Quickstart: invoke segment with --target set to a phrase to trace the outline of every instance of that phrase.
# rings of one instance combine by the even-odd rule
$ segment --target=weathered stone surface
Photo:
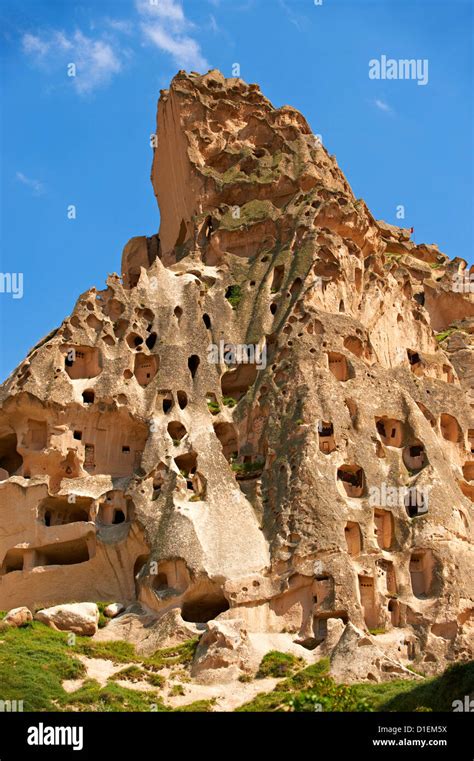
[[[96,634],[95,639],[99,641],[127,641],[134,645],[138,653],[145,656],[153,655],[157,650],[173,646],[198,637],[204,632],[205,624],[196,625],[182,620],[179,608],[175,608],[160,616],[153,612],[145,610],[140,606],[135,605],[127,609],[124,613],[113,620]]]
[[[72,632],[84,636],[93,636],[98,630],[99,611],[96,603],[74,603],[72,604],[65,604],[51,607],[40,610],[35,613],[34,618],[56,630]]]
[[[242,620],[215,620],[208,623],[207,631],[202,635],[193,661],[191,673],[196,680],[205,683],[225,683],[234,681],[246,670],[250,670],[251,656],[248,635]]]
[[[248,633],[288,633],[318,654],[338,650],[350,677],[352,656],[338,635],[346,623],[365,633],[378,630],[376,647],[392,659],[434,674],[453,661],[473,657],[474,604],[473,555],[474,447],[474,300],[465,261],[446,257],[435,245],[414,244],[407,230],[374,219],[364,200],[355,198],[336,161],[316,139],[302,114],[290,107],[274,108],[257,87],[212,71],[204,76],[179,72],[159,101],[152,179],[161,214],[159,235],[134,237],[124,248],[121,275],[110,275],[105,290],[82,293],[70,317],[36,346],[0,389],[0,607],[49,605],[76,600],[140,601],[158,630],[180,615],[179,631],[219,621],[243,620]],[[228,366],[221,356],[214,362],[208,348],[221,342],[264,349],[266,361]],[[144,628],[139,614],[128,613],[107,626],[136,633]],[[412,504],[405,504],[403,490],[417,490]]]
[[[2,620],[2,623],[7,624],[13,627],[21,627],[32,621],[33,617],[32,612],[28,608],[24,607],[20,607],[9,610],[6,614]]]
[[[125,606],[120,603],[111,603],[105,607],[104,611],[104,615],[109,618],[114,618],[125,610]]]
[[[143,638],[137,642],[137,650],[144,655],[150,655],[154,653],[159,649],[171,647],[196,638],[202,634],[204,627],[203,623],[198,625],[184,621],[179,608],[175,608],[160,616],[152,626],[146,627]]]
[[[398,661],[387,656],[379,646],[375,643],[374,639],[355,627],[349,621],[342,635],[332,651],[331,658],[331,674],[338,682],[357,681],[382,681],[392,679],[413,679],[420,678]]]

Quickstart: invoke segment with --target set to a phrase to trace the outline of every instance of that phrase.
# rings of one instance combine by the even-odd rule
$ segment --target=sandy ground
[[[279,680],[275,678],[256,679],[249,682],[234,682],[222,684],[205,685],[194,682],[182,682],[176,672],[168,669],[163,669],[160,673],[166,680],[166,687],[159,689],[145,682],[134,682],[126,680],[117,680],[116,684],[129,689],[134,689],[146,692],[154,692],[163,699],[164,703],[173,708],[181,707],[199,700],[208,700],[215,699],[214,711],[232,711],[239,706],[251,700],[259,693],[273,690]],[[94,658],[78,655],[78,659],[86,666],[87,676],[76,680],[64,680],[62,685],[66,692],[71,693],[79,689],[87,678],[96,680],[101,686],[105,686],[112,675],[116,672],[135,664],[122,663],[118,664],[106,659]],[[169,696],[173,685],[180,685],[184,691],[184,695]]]
[[[84,664],[87,672],[87,676],[76,680],[66,680],[61,683],[66,692],[70,693],[73,692],[81,687],[86,678],[95,679],[102,687],[106,685],[108,680],[114,673],[134,664],[118,664],[106,659],[95,658],[91,658],[81,655],[75,657]]]
[[[143,681],[118,680],[116,683],[125,688],[155,693],[167,706],[178,708],[200,700],[215,700],[212,711],[233,711],[239,706],[253,699],[257,694],[273,690],[280,680],[276,678],[254,679],[248,682],[233,681],[228,683],[201,684],[195,680],[191,681],[187,670],[178,665],[178,667],[164,668],[158,673],[166,679],[164,688],[158,688]],[[295,654],[308,664],[320,658],[315,651],[310,651],[294,643],[294,636],[287,633],[248,633],[251,655],[251,667],[256,671],[264,655],[272,650]],[[80,679],[63,681],[63,687],[70,694],[81,687],[86,677],[95,680],[104,687],[113,674],[130,666],[140,664],[126,663],[117,664],[108,659],[94,658],[79,655],[77,656],[86,667],[87,676]],[[171,695],[170,693],[175,685],[180,685],[184,695]],[[106,631],[101,630],[101,639],[106,639]]]
[[[220,712],[233,711],[239,706],[251,700],[259,693],[273,690],[279,680],[274,678],[266,678],[243,683],[237,681],[224,684],[202,685],[195,682],[184,684],[185,695],[165,698],[165,703],[174,708],[180,707],[199,700],[207,700],[215,698],[216,702],[212,710]]]

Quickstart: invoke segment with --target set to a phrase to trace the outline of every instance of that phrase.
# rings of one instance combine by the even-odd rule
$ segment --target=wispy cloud
[[[393,113],[393,110],[389,104],[384,101],[380,99],[375,99],[374,101],[374,105],[380,110],[386,113]]]
[[[69,36],[61,31],[54,31],[47,33],[34,35],[29,33],[22,36],[22,50],[38,64],[48,68],[73,64],[76,68],[75,76],[71,77],[72,83],[79,94],[84,95],[110,82],[114,75],[121,71],[122,63],[110,40],[104,37],[95,39],[84,35],[79,29]]]
[[[116,32],[127,34],[132,34],[134,31],[134,26],[133,22],[129,20],[121,19],[107,18],[105,21],[106,25]]]
[[[26,175],[19,171],[16,171],[16,178],[18,181],[32,190],[34,195],[38,196],[43,194],[45,191],[45,187],[43,183],[38,180],[27,177]]]
[[[136,4],[139,12],[164,19],[172,21],[179,24],[184,24],[186,21],[184,12],[180,0],[137,0]]]
[[[201,51],[200,46],[196,39],[188,34],[195,26],[186,17],[182,5],[178,0],[157,0],[153,3],[148,0],[136,0],[136,7],[143,20],[140,25],[143,34],[146,39],[164,52],[170,54],[177,65],[185,68],[203,71],[210,67]]]
[[[87,34],[77,28],[74,32],[52,29],[23,33],[21,40],[22,51],[38,67],[49,73],[64,69],[64,82],[68,81],[79,95],[87,95],[111,82],[116,75],[122,71],[132,53],[131,47],[141,39],[170,56],[178,67],[195,70],[204,71],[210,68],[202,52],[196,36],[196,26],[186,17],[181,0],[134,0],[135,16],[128,18],[117,18],[107,17],[91,22]],[[217,23],[212,16],[210,24],[213,31],[217,31]],[[70,69],[69,64],[74,64],[76,71]],[[127,47],[122,43],[126,35]]]
[[[306,21],[306,17],[304,15],[295,13],[293,8],[292,8],[283,0],[278,0],[281,8],[285,12],[289,19],[292,24],[300,31]]]
[[[177,65],[192,69],[198,69],[203,70],[208,68],[208,64],[202,56],[200,50],[198,43],[192,38],[185,36],[178,37],[170,33],[158,24],[151,27],[145,27],[144,32],[148,39],[163,51],[171,54]]]
[[[24,52],[41,58],[45,57],[49,51],[51,46],[49,42],[38,36],[27,33],[22,36],[22,46]]]

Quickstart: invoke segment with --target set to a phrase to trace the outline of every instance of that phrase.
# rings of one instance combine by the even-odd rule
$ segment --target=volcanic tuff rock
[[[36,612],[34,618],[48,626],[56,630],[72,632],[86,636],[93,636],[98,630],[99,613],[98,606],[94,603],[76,603],[53,606],[53,607],[42,609]]]
[[[347,628],[335,655],[355,652],[359,641],[350,632],[377,630],[377,647],[389,662],[421,662],[424,671],[435,672],[449,661],[473,657],[474,298],[452,288],[454,276],[468,274],[463,259],[450,260],[433,245],[413,244],[407,231],[374,219],[363,200],[355,198],[335,159],[315,138],[303,116],[292,107],[274,108],[257,87],[212,71],[204,76],[180,72],[160,97],[152,180],[161,213],[160,235],[133,238],[124,248],[121,276],[109,275],[106,290],[82,293],[71,316],[31,351],[1,388],[0,447],[0,608],[93,600],[137,601],[157,617],[175,610],[190,624],[235,619],[250,632],[291,632],[302,645],[323,653],[328,630],[336,643],[334,618]],[[254,362],[232,366],[209,362],[208,345],[252,344],[266,351],[267,367]]]

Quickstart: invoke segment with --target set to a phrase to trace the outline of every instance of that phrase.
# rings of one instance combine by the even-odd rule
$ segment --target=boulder
[[[325,638],[319,647],[318,652],[322,656],[326,656],[330,654],[340,640],[345,629],[345,625],[341,619],[337,618],[330,618],[327,622],[327,633]]]
[[[35,614],[34,618],[39,621],[56,630],[72,632],[84,636],[92,636],[98,631],[99,611],[98,606],[94,603],[75,603],[73,604],[63,604],[39,610]]]
[[[33,620],[33,616],[30,610],[26,607],[19,607],[9,610],[3,619],[3,623],[13,627],[20,627],[24,626]]]
[[[125,610],[125,606],[120,603],[112,603],[107,605],[104,611],[104,615],[109,618],[114,618]]]
[[[207,628],[200,641],[193,661],[191,675],[202,683],[227,683],[236,680],[240,674],[251,671],[252,655],[247,631],[242,620],[234,619],[230,620],[213,620],[208,623]]]

